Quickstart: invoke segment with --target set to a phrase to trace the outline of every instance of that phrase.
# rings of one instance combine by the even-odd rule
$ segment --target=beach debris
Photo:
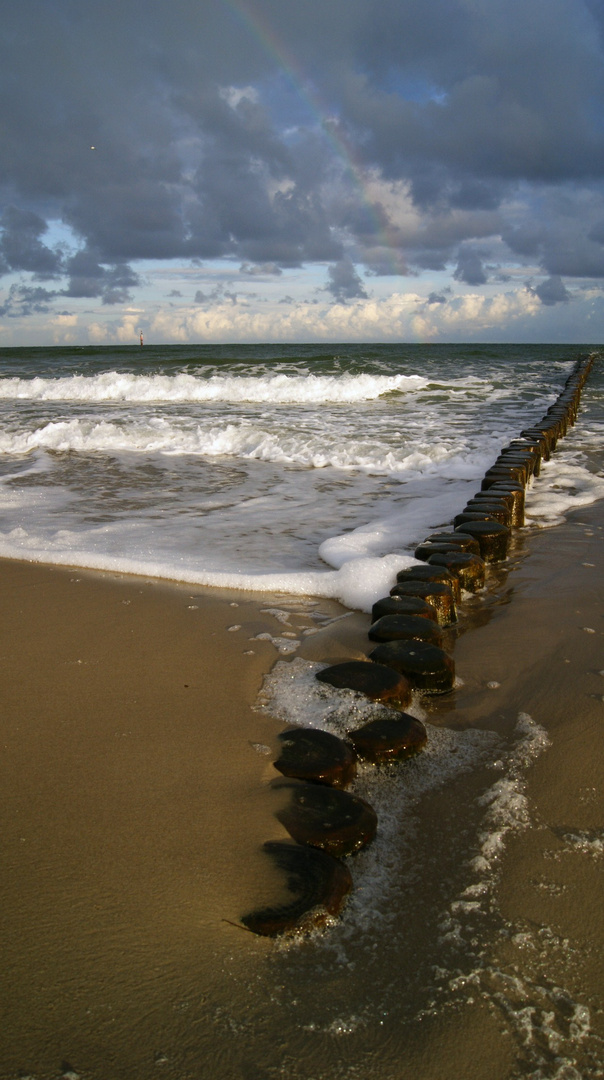
[[[376,662],[360,661],[346,661],[318,671],[315,677],[320,681],[341,689],[347,688],[365,694],[369,699],[404,709],[410,704],[412,695],[409,681],[390,667]]]
[[[455,667],[453,659],[443,649],[422,641],[407,641],[400,640],[386,642],[379,645],[370,654],[370,660],[391,667],[405,676],[414,688],[431,693],[444,693],[452,689],[455,681]]]
[[[424,724],[418,719],[407,713],[388,711],[387,715],[382,715],[368,722],[359,728],[348,733],[348,738],[360,758],[375,764],[380,764],[403,760],[419,752],[427,743],[427,733]]]
[[[349,870],[343,863],[329,854],[316,848],[285,842],[267,841],[262,848],[287,875],[287,888],[293,895],[291,901],[257,910],[242,917],[241,923],[254,933],[264,936],[275,937],[289,933],[307,932],[328,922],[339,913],[352,886],[352,878]]]
[[[458,621],[453,593],[450,587],[440,582],[412,580],[398,582],[391,591],[391,596],[413,596],[421,598],[434,607],[439,624],[446,626]]]
[[[287,729],[278,736],[281,746],[280,756],[274,763],[275,768],[285,776],[332,786],[338,788],[346,788],[356,775],[356,755],[351,747],[339,737],[321,729],[296,727]]]
[[[290,802],[275,815],[296,842],[322,849],[337,858],[348,856],[360,850],[374,839],[378,822],[376,811],[362,798],[340,789],[306,782],[276,781],[273,786],[288,789],[290,796]]]
[[[427,641],[438,646],[442,645],[443,635],[437,624],[431,620],[415,615],[405,615],[393,614],[383,616],[371,625],[368,632],[369,639],[373,641],[382,642],[393,640],[407,640],[411,639]]]

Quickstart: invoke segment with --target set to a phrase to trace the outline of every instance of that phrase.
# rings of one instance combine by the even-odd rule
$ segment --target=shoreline
[[[3,948],[4,1011],[0,1076],[12,1080],[20,1068],[50,1079],[64,1058],[96,1080],[155,1075],[148,1052],[158,1029],[163,1045],[184,1040],[190,1068],[196,1052],[190,1033],[213,1001],[218,1009],[246,983],[267,977],[263,966],[274,947],[229,925],[279,887],[259,849],[264,841],[281,837],[270,789],[272,751],[281,722],[252,708],[264,675],[280,657],[259,632],[277,637],[284,628],[269,609],[298,609],[289,619],[296,631],[317,628],[300,598],[219,591],[84,570],[0,560],[5,611],[0,648],[0,680],[5,712],[0,799],[6,824],[0,894],[6,932]],[[524,532],[489,596],[470,604],[453,647],[461,685],[447,698],[423,699],[430,724],[509,731],[522,710],[547,729],[551,744],[527,773],[532,824],[509,837],[501,861],[498,903],[507,922],[549,926],[572,947],[548,958],[548,974],[595,1004],[602,984],[603,922],[597,901],[600,869],[596,842],[601,833],[601,724],[604,717],[602,652],[604,502],[577,510],[563,526]],[[409,1075],[480,1078],[507,1075],[509,1047],[485,1004],[455,1012],[455,1023],[430,1019],[407,1033]],[[364,652],[369,617],[318,599],[326,619],[347,615],[306,637],[295,655],[332,662]],[[426,839],[437,831],[447,791],[422,806]],[[518,963],[523,946],[504,936],[492,949],[510,967]],[[216,1076],[233,1075],[239,1049],[227,1038],[221,1053],[235,1055]],[[245,1060],[267,1053],[260,1035]],[[302,1021],[291,1011],[286,1020],[294,1034]],[[297,987],[310,1011],[313,989]],[[359,1048],[351,1036],[345,1054],[352,1061]],[[186,1074],[182,1065],[161,1074],[171,1079]],[[182,1016],[173,1010],[184,999],[192,1002]],[[490,1048],[468,1061],[487,1038]],[[203,1038],[222,1038],[211,1025]]]

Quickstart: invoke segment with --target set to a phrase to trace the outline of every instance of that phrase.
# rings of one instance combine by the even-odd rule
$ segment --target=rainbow
[[[279,37],[267,18],[250,12],[249,6],[243,7],[239,0],[222,0],[223,4],[269,56],[276,61],[289,80],[294,90],[308,107],[318,123],[318,128],[343,166],[345,172],[366,210],[379,244],[387,251],[392,275],[400,276],[404,271],[397,257],[398,244],[393,230],[388,229],[383,212],[378,211],[367,189],[367,181],[362,167],[355,161],[351,149],[330,116],[328,107],[322,102],[316,90],[305,76],[295,56]]]

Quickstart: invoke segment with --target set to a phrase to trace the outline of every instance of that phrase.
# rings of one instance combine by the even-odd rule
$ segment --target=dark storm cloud
[[[108,267],[101,264],[96,255],[84,249],[66,261],[66,271],[69,275],[69,285],[61,294],[75,298],[90,298],[101,297],[103,304],[112,305],[128,301],[131,295],[129,290],[139,284],[139,277],[128,265],[118,264]]]
[[[480,285],[486,283],[487,277],[483,265],[482,259],[478,252],[470,248],[462,246],[459,253],[457,266],[453,275],[456,280],[462,281],[472,286]]]
[[[510,250],[520,255],[529,257],[537,255],[543,243],[545,236],[545,230],[541,225],[529,222],[526,226],[507,228],[502,231],[502,238],[507,244]]]
[[[0,317],[18,318],[36,313],[46,313],[51,310],[50,303],[58,294],[40,287],[34,287],[14,284],[10,287],[5,302],[0,305]]]
[[[366,298],[367,294],[350,258],[345,258],[328,267],[328,283],[325,289],[331,293],[338,302],[344,302],[349,299],[358,298]]]
[[[122,0],[119,4],[102,0],[0,0],[3,32],[0,44],[0,199],[3,206],[0,273],[28,273],[34,281],[63,279],[57,294],[124,303],[141,280],[131,264],[137,260],[228,258],[240,262],[242,274],[271,273],[312,262],[330,263],[328,288],[336,301],[366,295],[355,266],[363,264],[376,275],[448,268],[458,281],[478,288],[488,280],[484,264],[500,260],[503,245],[511,261],[544,273],[543,303],[560,277],[604,277],[604,127],[599,107],[604,92],[604,20],[601,0],[381,0],[308,0],[302,5],[273,0]],[[395,206],[364,190],[359,166],[384,184],[403,185],[419,218],[398,222]],[[51,242],[53,221],[72,227],[79,251]]]
[[[570,197],[565,187],[563,194],[549,195],[543,202],[541,210],[542,219],[536,221],[531,213],[526,214],[525,221],[512,229],[502,231],[502,238],[511,250],[528,260],[538,263],[548,275],[557,276],[597,278],[604,277],[604,232],[600,218],[601,208],[601,196],[597,190],[590,192],[585,186],[577,192],[576,200]]]
[[[420,177],[431,167],[436,188],[459,179],[499,182],[524,178],[542,181],[577,178],[603,166],[603,141],[593,102],[602,90],[601,54],[591,14],[583,0],[495,0],[475,6],[463,0],[426,0],[421,4],[387,0],[372,6],[359,50],[366,62],[366,80],[350,84],[347,100],[348,111],[365,129],[368,149],[396,174],[409,158]]]
[[[544,305],[551,306],[561,302],[569,302],[570,296],[568,292],[559,276],[551,276],[533,290]]]
[[[29,271],[38,279],[43,280],[57,277],[61,270],[61,254],[48,248],[39,238],[47,231],[46,222],[37,214],[30,210],[22,210],[10,205],[5,209],[0,222],[2,233],[0,240],[0,256],[6,272],[10,270],[21,271]]]

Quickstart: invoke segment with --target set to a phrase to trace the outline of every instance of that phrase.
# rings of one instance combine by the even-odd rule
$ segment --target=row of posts
[[[348,730],[345,740],[320,729],[295,727],[280,733],[280,757],[273,763],[282,778],[274,784],[284,789],[285,804],[277,815],[293,842],[271,841],[264,845],[266,852],[286,874],[291,900],[250,913],[240,920],[249,931],[270,937],[307,931],[332,920],[339,912],[353,883],[347,863],[341,861],[370,843],[377,831],[377,814],[367,802],[346,790],[356,775],[358,760],[378,767],[401,761],[419,752],[428,740],[424,724],[404,711],[411,703],[413,694],[440,694],[450,692],[455,682],[454,658],[443,647],[443,631],[457,622],[457,609],[465,594],[484,590],[490,564],[506,560],[513,531],[524,526],[525,489],[576,420],[582,390],[595,359],[591,356],[578,360],[557,399],[544,416],[502,449],[494,464],[486,471],[480,487],[453,521],[453,528],[432,533],[414,550],[417,564],[399,572],[389,595],[375,602],[368,637],[374,646],[365,660],[353,660],[323,668],[315,676],[322,684],[356,691],[376,703],[375,715],[359,728]]]

